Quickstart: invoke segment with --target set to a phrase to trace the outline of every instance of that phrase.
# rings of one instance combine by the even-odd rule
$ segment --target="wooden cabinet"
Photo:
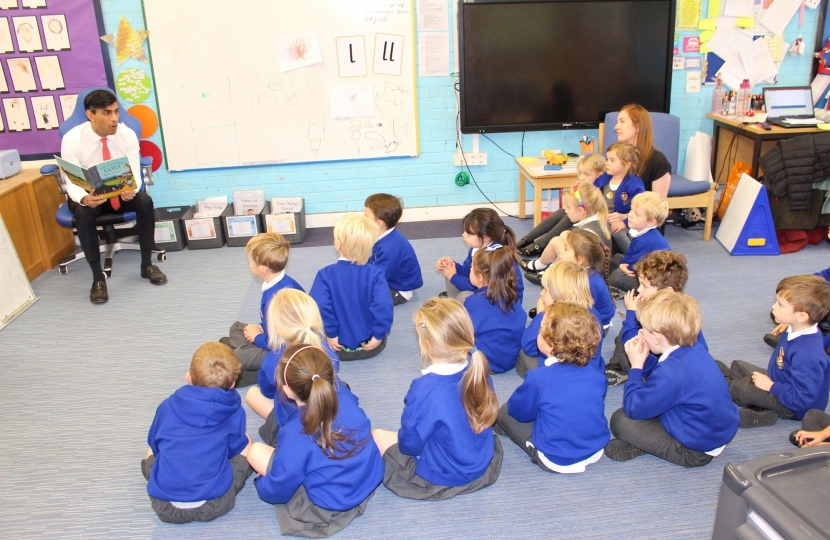
[[[52,176],[43,176],[35,169],[27,169],[5,180],[0,180],[0,211],[13,243],[29,280],[33,280],[42,273],[56,266],[60,261],[73,253],[75,249],[74,237],[71,229],[60,226],[55,219],[55,212],[65,200]]]

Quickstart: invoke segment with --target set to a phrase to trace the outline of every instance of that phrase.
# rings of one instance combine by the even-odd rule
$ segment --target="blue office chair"
[[[121,250],[141,250],[138,242],[127,242],[117,238],[115,226],[124,223],[135,222],[136,216],[134,212],[103,214],[96,219],[96,224],[103,241],[100,245],[100,251],[105,253],[103,273],[110,278],[114,253]],[[82,90],[78,95],[76,105],[72,115],[59,126],[58,130],[62,138],[71,129],[88,121],[83,104],[86,97],[92,91],[101,89],[109,91],[116,95],[114,91],[105,87],[94,87]],[[140,140],[142,127],[139,121],[127,112],[123,104],[119,99],[119,122],[134,131]],[[143,156],[140,161],[142,178],[142,185],[139,191],[149,192],[149,186],[154,184],[151,167],[153,158]],[[56,220],[61,226],[75,228],[75,218],[66,201],[59,208],[56,213]],[[49,164],[41,167],[40,171],[42,175],[54,175],[62,194],[66,194],[63,177],[57,165]],[[83,250],[78,249],[74,254],[60,262],[58,271],[62,274],[68,273],[67,265],[85,257]],[[158,261],[166,261],[166,252],[162,250],[155,251]]]
[[[708,242],[711,238],[712,219],[714,212],[714,199],[718,184],[714,182],[691,181],[678,173],[678,161],[680,138],[680,119],[674,115],[663,113],[650,112],[653,126],[654,146],[665,155],[671,166],[672,171],[670,187],[667,198],[669,209],[706,208],[704,227],[703,240]],[[607,146],[617,140],[614,128],[617,121],[618,112],[606,113],[604,122],[599,125],[599,144],[598,151],[604,154]]]

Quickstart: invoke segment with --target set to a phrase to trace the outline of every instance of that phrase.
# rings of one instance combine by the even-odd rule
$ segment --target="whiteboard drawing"
[[[192,131],[192,139],[198,164],[219,166],[239,164],[239,153],[236,130],[236,125],[231,104],[231,94],[230,81],[226,79],[219,79],[202,84],[181,87]]]
[[[355,36],[336,37],[336,46],[338,61],[338,70],[340,78],[363,77],[368,74],[367,67],[365,45],[365,38],[361,35]]]
[[[400,76],[402,71],[404,47],[404,36],[378,33],[375,38],[375,47],[373,69],[374,73],[380,75]]]
[[[266,90],[253,99],[252,106],[257,121],[266,124],[272,124],[277,121],[285,109],[290,106],[296,106],[299,101],[299,96],[295,93],[289,94],[283,81],[274,79],[268,82]]]
[[[14,47],[11,35],[8,19],[7,17],[0,17],[0,53],[14,53]]]
[[[322,62],[322,56],[320,46],[315,32],[309,32],[297,35],[281,39],[276,44],[277,56],[281,71],[285,72],[312,65]]]
[[[50,96],[41,96],[32,98],[32,106],[35,119],[36,129],[41,130],[57,129],[59,125],[54,97]]]
[[[7,61],[15,92],[24,92],[37,90],[32,66],[29,58],[14,58]]]
[[[35,60],[39,76],[42,90],[56,90],[65,88],[64,80],[58,56],[54,55],[50,56],[43,56],[35,57]]]
[[[362,126],[360,121],[356,120],[352,120],[348,126],[348,130],[350,134],[350,137],[353,142],[356,151],[356,155],[361,155],[360,145],[361,131]]]
[[[23,98],[3,98],[3,104],[8,124],[9,131],[26,131],[31,129],[26,100]]]
[[[74,111],[76,105],[78,94],[70,94],[68,95],[60,95],[59,98],[60,103],[64,121],[71,117]]]
[[[13,17],[13,23],[17,39],[19,52],[33,52],[42,51],[43,47],[41,41],[37,18],[33,16],[25,17]]]
[[[390,120],[403,118],[407,116],[409,112],[409,104],[411,100],[409,96],[410,90],[406,85],[398,81],[390,80],[381,80],[375,87],[375,101],[376,105],[384,119]]]
[[[70,43],[68,31],[64,15],[46,15],[41,17],[41,22],[44,29],[44,36],[47,50],[57,51],[70,49]]]
[[[308,138],[311,143],[311,154],[313,157],[317,157],[321,147],[322,140],[325,140],[325,111],[321,109],[319,118],[309,119]]]
[[[396,151],[400,143],[398,136],[395,130],[395,122],[394,120],[390,123],[391,127],[391,131],[384,134],[381,129],[376,128],[366,133],[365,138],[371,142],[370,149],[377,150],[388,155],[389,155]],[[377,127],[381,127],[380,123]]]

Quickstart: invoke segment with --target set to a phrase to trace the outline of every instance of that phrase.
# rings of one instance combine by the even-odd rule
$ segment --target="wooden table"
[[[525,219],[526,188],[525,181],[530,182],[533,186],[534,216],[534,227],[541,223],[542,189],[560,189],[573,187],[577,181],[576,168],[557,171],[544,171],[540,170],[546,163],[542,158],[534,158],[530,161],[525,157],[518,157],[514,159],[518,166],[518,215],[520,219]]]
[[[56,210],[66,199],[60,192],[53,176],[42,176],[37,169],[27,169],[5,180],[0,180],[0,212],[7,227],[10,236],[29,280],[33,280],[42,273],[52,268],[75,251],[74,236],[71,229],[60,226],[55,219]]]
[[[705,115],[714,121],[711,166],[713,176],[716,181],[722,184],[726,182],[735,161],[741,161],[751,165],[750,175],[757,180],[759,173],[759,160],[760,156],[775,147],[780,140],[796,137],[800,135],[822,133],[819,129],[811,127],[797,128],[784,128],[772,125],[772,129],[768,131],[761,128],[759,124],[751,124],[738,128],[740,123],[737,119],[710,114]]]

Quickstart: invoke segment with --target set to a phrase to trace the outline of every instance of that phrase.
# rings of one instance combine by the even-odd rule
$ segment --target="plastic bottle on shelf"
[[[750,85],[748,79],[744,79],[741,84],[738,93],[736,107],[736,113],[738,117],[743,118],[749,110],[749,105]]]
[[[716,82],[716,86],[713,91],[711,113],[715,115],[721,115],[722,113],[724,96],[723,91],[722,81],[720,77],[717,77]]]

